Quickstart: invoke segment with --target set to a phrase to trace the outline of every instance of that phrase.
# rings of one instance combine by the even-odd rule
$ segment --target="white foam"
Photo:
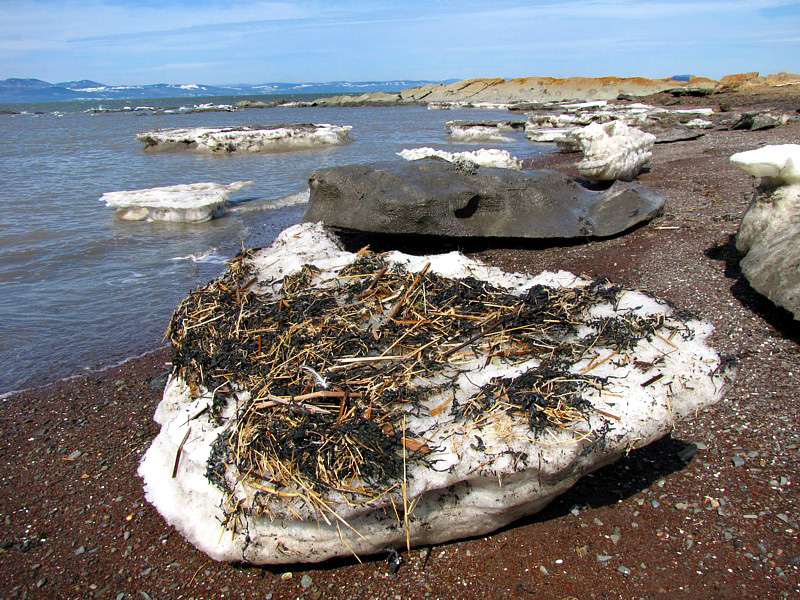
[[[104,193],[100,200],[105,202],[107,206],[116,208],[116,216],[122,220],[188,222],[203,222],[220,215],[230,195],[243,187],[253,185],[251,181],[246,182],[241,181],[228,184],[221,184],[208,182],[161,187],[137,190]]]
[[[505,168],[518,170],[522,168],[522,162],[505,150],[493,149],[481,149],[476,151],[451,153],[427,147],[421,148],[405,149],[397,154],[406,160],[410,161],[433,157],[437,157],[451,162],[468,161],[483,167]]]

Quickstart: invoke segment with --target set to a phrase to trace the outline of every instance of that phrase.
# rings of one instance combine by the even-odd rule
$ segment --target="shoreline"
[[[800,500],[800,408],[795,399],[800,370],[800,324],[752,290],[738,271],[739,255],[731,244],[754,181],[729,163],[729,155],[764,144],[792,143],[800,139],[800,121],[771,130],[711,132],[698,140],[656,145],[649,170],[638,178],[669,197],[663,217],[616,237],[566,245],[494,244],[468,254],[510,271],[571,270],[643,288],[713,322],[712,345],[721,353],[737,354],[740,372],[727,399],[690,421],[678,424],[672,436],[631,453],[628,457],[588,476],[543,511],[486,536],[402,552],[403,565],[393,574],[382,555],[307,565],[259,567],[215,563],[186,542],[145,500],[136,467],[159,427],[151,420],[162,391],[151,384],[163,374],[170,350],[161,347],[102,370],[6,396],[0,404],[0,457],[6,465],[0,480],[0,505],[6,525],[0,541],[2,597],[154,597],[278,598],[452,597],[455,589],[464,598],[483,598],[490,589],[496,597],[580,598],[673,595],[690,598],[746,596],[779,598],[800,592]],[[543,154],[530,159],[530,167],[556,169],[574,176],[579,155]],[[798,108],[796,93],[782,106]]]

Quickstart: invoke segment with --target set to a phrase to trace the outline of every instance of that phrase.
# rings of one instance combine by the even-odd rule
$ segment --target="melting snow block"
[[[522,162],[505,150],[493,149],[483,149],[472,151],[452,153],[427,147],[421,148],[405,149],[397,154],[406,160],[411,161],[435,157],[454,163],[462,162],[471,163],[483,167],[503,168],[519,170],[522,168]]]
[[[563,271],[531,277],[490,268],[456,253],[428,256],[345,252],[319,224],[301,224],[285,230],[269,249],[242,253],[219,280],[189,296],[174,315],[169,331],[176,366],[155,416],[161,430],[139,465],[147,498],[170,524],[213,559],[263,564],[307,562],[485,534],[540,509],[584,475],[670,432],[674,423],[721,399],[731,379],[730,367],[706,344],[712,326],[647,295],[600,280],[588,281]]]
[[[252,181],[240,181],[229,184],[211,183],[213,182],[177,185],[138,190],[105,193],[99,200],[106,202],[107,206],[116,208],[116,216],[122,220],[188,222],[205,222],[220,214],[230,195],[241,188],[252,185]]]
[[[579,173],[584,177],[595,180],[615,180],[630,181],[634,179],[652,156],[651,150],[656,140],[655,136],[630,127],[619,120],[604,124],[592,123],[574,134],[584,154],[584,158],[577,166]]]
[[[145,143],[145,150],[191,149],[203,152],[218,153],[245,152],[278,152],[314,148],[324,146],[345,144],[349,142],[349,132],[353,127],[324,124],[299,124],[301,125],[252,126],[212,128],[181,128],[149,131],[137,135],[137,140]]]
[[[731,162],[751,175],[763,178],[753,200],[744,215],[737,234],[736,248],[747,255],[741,261],[742,271],[754,289],[794,314],[795,319],[800,319],[800,227],[800,145],[790,144],[765,146],[755,150],[738,153],[731,156]]]

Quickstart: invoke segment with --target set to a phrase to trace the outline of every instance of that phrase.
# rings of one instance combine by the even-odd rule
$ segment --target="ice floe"
[[[745,254],[740,263],[742,272],[755,290],[764,295],[776,304],[792,312],[796,320],[800,320],[800,145],[794,144],[764,146],[754,150],[733,154],[731,162],[753,176],[761,178],[750,205],[744,215],[736,236],[736,249]]]
[[[651,296],[601,280],[589,281],[563,271],[532,276],[503,272],[454,253],[426,256],[345,252],[319,224],[301,224],[285,230],[268,249],[243,253],[222,279],[194,292],[175,317],[169,331],[177,352],[188,334],[186,353],[176,354],[175,369],[154,416],[162,428],[138,467],[148,499],[170,525],[214,559],[262,564],[309,562],[485,534],[539,510],[583,476],[670,432],[676,422],[721,399],[732,378],[731,365],[707,345],[712,326]],[[264,365],[263,373],[284,375],[253,387],[245,376],[228,366],[241,356]],[[218,365],[199,372],[192,360],[205,360],[206,336],[229,330]],[[501,300],[495,316],[482,323],[469,299],[488,293]],[[181,317],[205,297],[211,301],[194,324]],[[515,342],[499,332],[507,326],[528,331]],[[437,329],[452,327],[463,333],[453,338]],[[447,311],[426,308],[439,302]],[[255,317],[259,309],[275,318]]]
[[[493,149],[484,149],[453,153],[426,147],[411,149],[405,149],[396,154],[409,161],[435,157],[454,163],[465,162],[473,163],[479,166],[520,170],[522,166],[522,162],[505,150]]]
[[[145,144],[145,150],[191,149],[203,152],[218,153],[245,152],[278,152],[313,148],[332,145],[341,145],[349,142],[349,132],[353,127],[325,124],[300,124],[294,125],[222,127],[217,128],[205,127],[168,129],[149,131],[137,135],[137,139]]]
[[[632,181],[652,156],[651,151],[656,139],[654,135],[627,126],[623,121],[614,121],[605,124],[593,123],[578,131],[574,135],[584,154],[584,159],[577,164],[578,172],[584,177],[595,180],[613,180]]]
[[[207,221],[221,214],[231,194],[239,189],[253,184],[253,181],[240,181],[227,184],[208,182],[161,187],[138,190],[110,192],[106,193],[100,198],[107,206],[116,208],[116,216],[122,220],[188,222],[202,222]]]

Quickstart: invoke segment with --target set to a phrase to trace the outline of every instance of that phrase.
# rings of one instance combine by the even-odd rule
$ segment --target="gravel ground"
[[[542,512],[488,536],[404,552],[400,569],[392,574],[385,557],[332,561],[320,565],[268,568],[214,563],[182,539],[145,500],[135,467],[158,429],[152,420],[170,355],[164,349],[107,371],[18,394],[0,402],[0,515],[5,520],[0,537],[0,597],[9,598],[399,598],[583,598],[718,597],[771,598],[796,597],[800,591],[800,500],[800,418],[796,393],[800,372],[800,328],[790,315],[753,291],[741,276],[733,238],[755,183],[728,163],[729,155],[765,144],[800,142],[800,123],[765,131],[711,132],[699,140],[656,146],[649,170],[639,179],[663,191],[668,199],[664,217],[613,239],[553,245],[530,244],[466,248],[473,256],[506,269],[527,272],[564,269],[644,288],[710,320],[717,327],[712,341],[719,352],[737,355],[741,368],[733,390],[714,408],[681,425],[669,436],[585,478]],[[717,102],[797,111],[800,92],[785,89],[776,94],[755,93],[680,100],[714,106]],[[530,167],[558,169],[573,175],[577,155],[545,155],[528,162]]]

